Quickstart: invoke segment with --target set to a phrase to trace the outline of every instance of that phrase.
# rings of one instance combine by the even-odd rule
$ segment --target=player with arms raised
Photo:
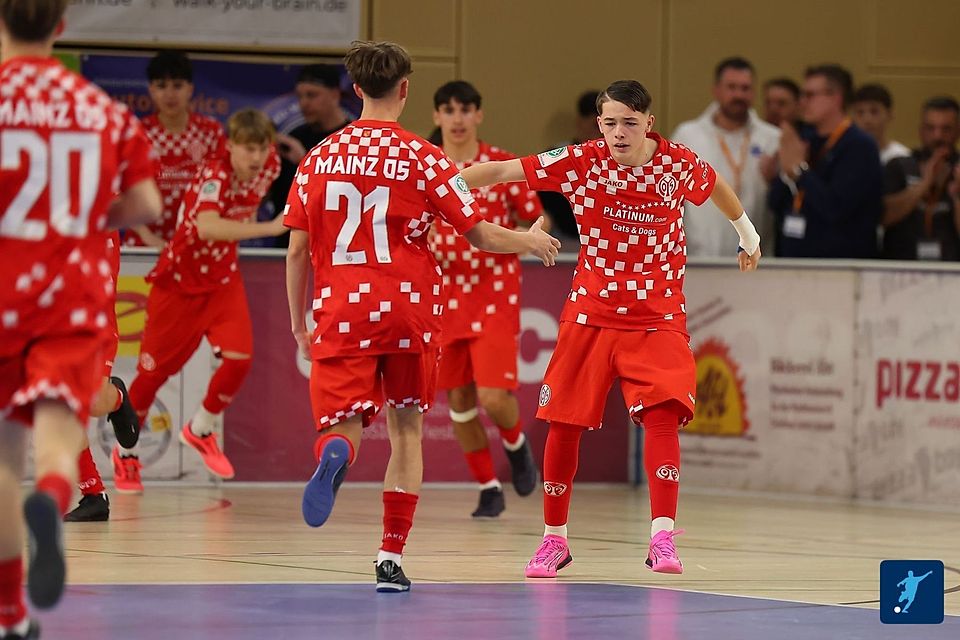
[[[407,591],[410,585],[401,568],[401,554],[412,524],[422,480],[422,416],[432,401],[435,389],[441,306],[441,274],[426,239],[434,217],[442,218],[480,248],[490,252],[531,253],[552,265],[560,243],[540,229],[542,222],[535,222],[527,232],[516,232],[484,221],[456,166],[437,147],[401,128],[397,122],[407,98],[412,64],[406,50],[393,43],[355,42],[345,57],[345,65],[364,104],[360,118],[316,147],[303,159],[288,199],[284,223],[292,229],[287,259],[287,283],[293,333],[303,356],[312,360],[310,385],[312,407],[319,435],[315,447],[318,465],[303,494],[303,519],[313,527],[324,524],[333,507],[335,493],[359,449],[362,431],[386,403],[391,454],[384,480],[383,540],[376,566],[378,591]],[[308,270],[312,261],[315,286],[312,308],[317,327],[311,337],[306,328]]]
[[[155,221],[161,207],[149,142],[134,115],[52,57],[53,40],[62,30],[62,18],[69,0],[0,0],[0,287],[0,638],[37,638],[37,624],[28,619],[22,597],[23,520],[28,527],[31,551],[27,585],[33,603],[42,609],[54,606],[63,592],[65,569],[60,520],[69,505],[77,474],[77,456],[92,399],[102,383],[101,367],[108,338],[108,314],[115,297],[104,229]],[[28,424],[33,426],[37,486],[21,507],[20,492]]]
[[[731,187],[690,150],[652,133],[651,96],[637,81],[617,81],[597,97],[598,122],[604,138],[516,160],[473,165],[462,172],[471,188],[526,179],[531,189],[559,191],[570,201],[580,229],[581,248],[571,290],[563,311],[557,345],[545,375],[537,416],[550,422],[544,457],[544,502],[545,532],[543,542],[526,567],[527,577],[552,577],[572,560],[567,541],[567,522],[572,485],[578,462],[580,438],[584,429],[600,428],[606,397],[614,378],[618,378],[632,419],[646,429],[644,461],[649,483],[652,525],[647,565],[657,572],[682,573],[673,540],[678,495],[680,460],[678,428],[692,417],[696,387],[695,365],[689,345],[682,288],[686,258],[682,213],[685,200],[698,205],[710,197],[737,230],[743,250],[738,257],[742,271],[755,269],[760,258],[759,237]]]

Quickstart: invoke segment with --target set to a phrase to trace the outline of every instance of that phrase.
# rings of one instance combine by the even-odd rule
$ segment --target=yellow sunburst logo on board
[[[697,388],[694,418],[684,429],[685,432],[703,435],[730,437],[739,437],[744,435],[749,427],[746,402],[743,391],[744,384],[738,367],[731,357],[729,347],[717,339],[711,339],[704,342],[695,350]]]

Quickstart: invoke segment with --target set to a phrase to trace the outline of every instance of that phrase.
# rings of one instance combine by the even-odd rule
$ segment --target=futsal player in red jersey
[[[570,201],[580,229],[581,248],[571,290],[564,308],[556,348],[546,372],[539,399],[538,417],[550,423],[544,456],[544,539],[524,571],[528,577],[552,577],[572,560],[567,540],[568,511],[582,431],[600,427],[606,396],[614,379],[618,377],[631,418],[645,428],[644,463],[650,488],[651,538],[646,565],[658,573],[682,573],[674,542],[680,471],[679,428],[693,416],[696,387],[695,365],[689,344],[683,288],[686,259],[682,203],[700,204],[710,197],[738,231],[742,251],[738,255],[741,272],[755,269],[760,259],[759,237],[731,187],[692,151],[652,133],[651,94],[637,81],[617,81],[597,98],[598,123],[604,138],[514,160],[475,165],[462,172],[471,188],[526,179],[531,189],[560,191]]]
[[[67,0],[0,0],[0,258],[0,630],[0,638],[37,638],[37,624],[28,618],[22,595],[24,523],[29,532],[28,594],[37,608],[51,608],[62,596],[66,573],[61,526],[77,477],[77,458],[91,402],[102,381],[101,363],[107,346],[108,313],[115,296],[105,234],[106,228],[151,222],[160,214],[160,196],[153,180],[154,166],[149,142],[134,115],[52,57],[53,41],[62,32]],[[20,500],[28,426],[32,426],[37,484],[25,502]]]
[[[412,525],[422,481],[422,413],[428,409],[435,392],[440,316],[442,310],[441,273],[428,244],[428,233],[435,217],[442,218],[482,250],[507,253],[531,253],[552,265],[560,243],[541,230],[542,221],[535,222],[527,232],[513,231],[484,221],[456,166],[436,147],[397,124],[408,95],[411,61],[406,51],[393,43],[355,42],[345,57],[345,65],[364,104],[360,119],[324,140],[303,158],[289,196],[284,218],[291,232],[287,261],[287,284],[293,334],[304,357],[312,360],[310,388],[315,424],[320,433],[314,448],[318,465],[303,494],[302,513],[309,526],[321,526],[332,512],[335,494],[359,448],[362,430],[386,404],[391,453],[384,480],[382,545],[376,562],[377,591],[406,591],[411,586],[401,567],[401,555]],[[312,263],[314,277],[313,316],[317,325],[311,336],[306,329],[308,271]]]

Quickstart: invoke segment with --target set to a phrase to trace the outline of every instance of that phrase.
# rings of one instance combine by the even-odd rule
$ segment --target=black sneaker
[[[112,375],[109,380],[118,390],[121,394],[122,398],[121,406],[115,411],[108,414],[107,418],[113,427],[115,436],[120,446],[126,449],[131,449],[137,444],[140,433],[140,424],[139,419],[129,400],[129,395],[123,380]]]
[[[501,488],[494,487],[482,490],[480,494],[479,503],[477,508],[471,515],[475,518],[494,518],[499,516],[505,509],[505,501],[503,492]]]
[[[527,496],[534,492],[539,483],[539,473],[528,440],[525,436],[523,445],[515,451],[504,449],[512,470],[512,482],[518,495]]]
[[[33,604],[40,609],[49,609],[57,603],[63,594],[66,570],[62,538],[61,517],[57,504],[49,495],[41,492],[33,492],[24,502],[23,511],[29,535],[29,547],[28,594]]]
[[[391,560],[386,560],[376,565],[376,570],[377,584],[376,591],[381,593],[402,592],[409,591],[411,583],[404,573],[400,565]]]
[[[0,640],[38,640],[40,636],[39,632],[40,630],[39,625],[36,621],[31,619],[29,625],[26,635],[23,635],[9,631],[2,635],[0,635]]]
[[[98,494],[84,495],[75,509],[65,515],[64,521],[69,522],[81,522],[108,521],[110,513],[109,500],[106,493],[100,493]]]

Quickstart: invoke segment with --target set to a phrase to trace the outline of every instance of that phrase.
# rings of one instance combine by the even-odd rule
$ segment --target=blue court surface
[[[960,639],[960,617],[947,617],[943,624],[923,626],[881,625],[877,609],[821,605],[620,585],[551,582],[535,583],[415,584],[407,594],[376,594],[372,584],[276,584],[105,585],[71,586],[58,609],[40,618],[44,639],[177,640],[181,639],[242,640],[350,639],[421,640],[453,638],[457,640],[531,638],[538,640],[648,638],[656,640],[672,640],[949,639]]]

